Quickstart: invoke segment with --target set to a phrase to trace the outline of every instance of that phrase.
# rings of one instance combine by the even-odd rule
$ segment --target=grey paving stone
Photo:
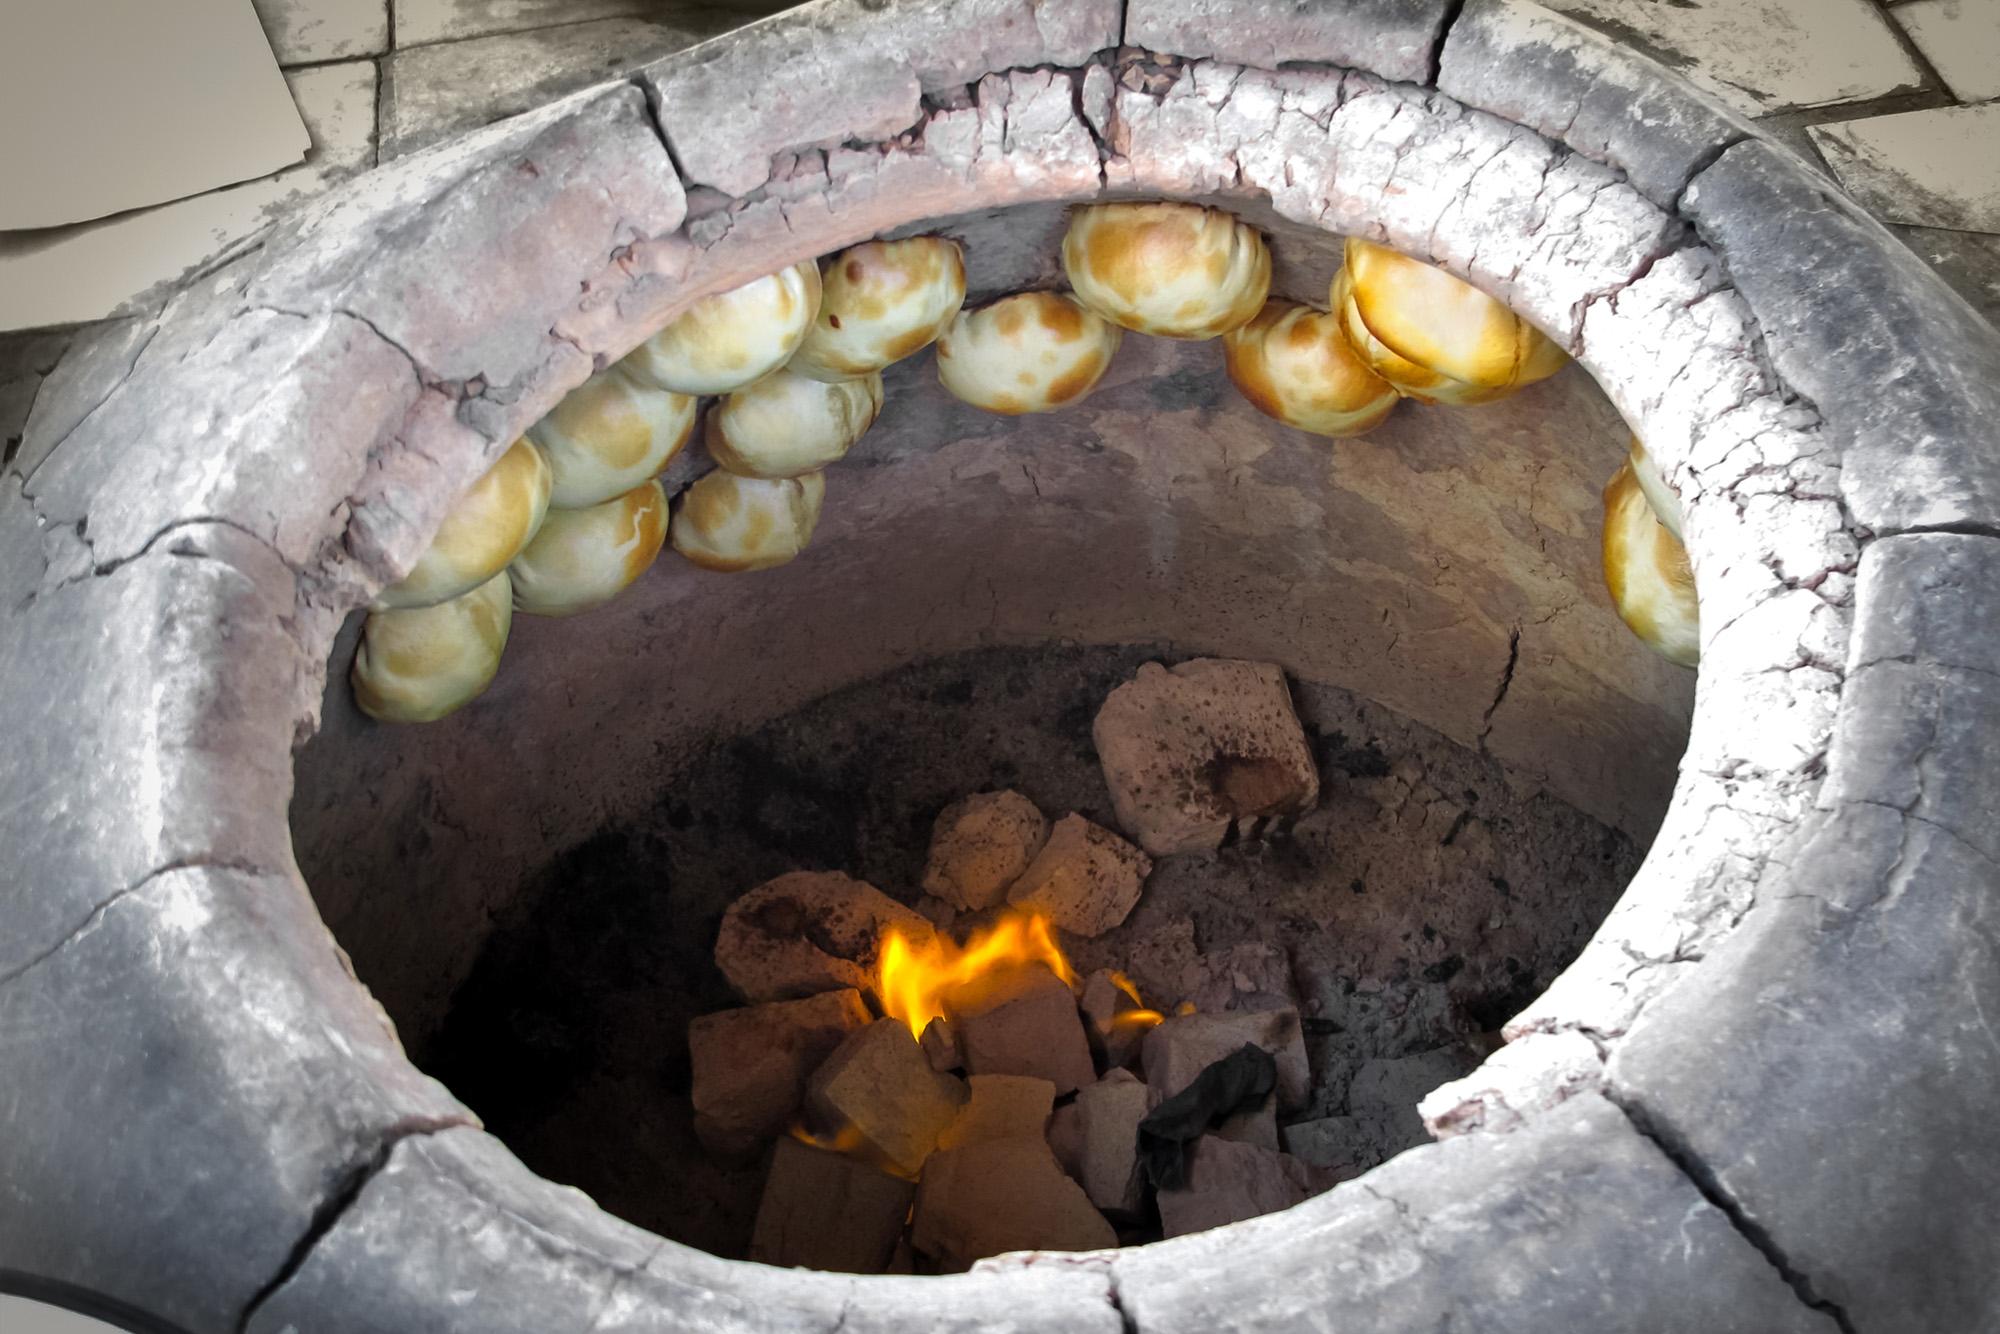
[[[2000,327],[2000,236],[1935,229],[1899,227],[1891,229],[1990,323]]]
[[[32,243],[0,247],[0,327],[16,328],[99,320],[128,310],[150,293],[255,236],[282,210],[314,196],[371,165],[374,161],[376,78],[373,62],[362,60],[286,71],[286,81],[313,142],[303,163],[258,180],[97,221],[37,234]]]
[[[2000,233],[2000,101],[1980,106],[1937,108],[1812,127],[1808,133],[1845,188],[1876,215],[1889,222],[1973,232]]]
[[[1701,965],[1700,984],[1681,987],[1654,1004],[1617,1050],[1609,1067],[1618,1094],[1739,1208],[1816,1298],[1841,1307],[1853,1331],[1992,1330],[2000,1293],[1993,1238],[2000,1233],[2000,1125],[1990,1113],[2000,1095],[2000,1046],[1991,1017],[2000,1013],[2000,867],[1936,827],[1886,807],[1853,804],[1825,823],[1738,930]],[[1982,731],[1956,738],[1988,752],[1997,719],[1988,714]]]
[[[678,21],[691,7],[671,0],[396,0],[394,38],[398,51],[425,44],[460,41],[504,33],[521,32],[612,18],[646,18],[658,21]],[[774,2],[766,8],[782,7]]]
[[[1780,1334],[1781,1330],[1834,1334],[1834,1323],[1801,1304],[1766,1262],[1672,1164],[1603,1099],[1586,1093],[1505,1136],[1467,1136],[1408,1152],[1375,1172],[1289,1210],[1230,1228],[1116,1254],[1111,1262],[1123,1311],[1145,1334],[1276,1334],[1302,1330],[1365,1330],[1375,1334],[1426,1334],[1460,1327],[1493,1334],[1586,1330],[1599,1334]]]
[[[1126,8],[1125,43],[1165,54],[1215,58],[1232,63],[1272,69],[1285,62],[1317,62],[1367,70],[1392,80],[1427,83],[1438,37],[1449,7],[1445,0],[1353,0],[1335,7],[1307,0],[1130,0]]]
[[[34,1224],[0,1228],[0,1269],[71,1283],[186,1330],[230,1330],[255,1293],[278,1273],[319,1212],[382,1144],[416,1127],[465,1122],[470,1115],[405,1061],[385,1018],[354,984],[302,885],[289,876],[254,876],[213,865],[165,871],[116,899],[65,945],[0,985],[0,1065],[7,1073],[0,1102],[0,1166],[10,1219]]]
[[[1794,159],[1764,144],[1747,143],[1728,150],[1693,182],[1684,206],[1726,261],[1730,278],[1759,318],[1773,362],[1790,386],[1816,403],[1841,454],[1841,488],[1856,520],[1878,533],[1960,524],[2000,526],[2000,454],[1982,446],[2000,412],[2000,337],[1916,257],[1856,206],[1836,195]]]
[[[378,55],[389,48],[389,0],[252,0],[261,23],[280,66]]]
[[[1886,19],[1869,0],[1738,0],[1708,4],[1646,0],[1548,0],[1548,6],[1583,20],[1708,87],[1741,113],[1755,114],[1864,101],[1921,87],[1923,75],[1897,40]]]
[[[1440,61],[1438,87],[1453,97],[1556,138],[1591,159],[1621,168],[1640,191],[1662,207],[1671,207],[1694,172],[1722,148],[1751,134],[1750,126],[1718,102],[1625,45],[1577,21],[1523,0],[1469,0],[1447,37]]]
[[[739,22],[740,17],[716,10],[680,10],[668,21],[621,17],[400,49],[382,61],[381,152],[385,161],[422,149],[458,133],[534,108],[564,93],[618,77],[637,66],[708,39]]]
[[[1076,0],[1060,6],[1023,6],[1012,0],[912,0],[887,8],[875,0],[828,0],[748,28],[738,39],[670,57],[646,69],[663,127],[690,185],[705,185],[738,196],[769,180],[772,156],[786,150],[849,139],[886,138],[910,127],[919,118],[922,95],[962,88],[990,72],[1041,65],[1076,66],[1096,51],[1118,45],[1123,15],[1118,0]]]
[[[1891,10],[1893,21],[1902,27],[1958,99],[1969,103],[2000,97],[2000,7],[1987,0],[1912,0]]]

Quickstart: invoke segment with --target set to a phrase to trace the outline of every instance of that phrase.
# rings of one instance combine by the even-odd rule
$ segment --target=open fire
[[[886,1016],[902,1020],[919,1039],[930,1022],[947,1018],[953,999],[977,991],[988,974],[1004,969],[1041,964],[1074,990],[1079,982],[1054,938],[1048,918],[1040,912],[1015,913],[974,934],[962,947],[937,934],[912,940],[893,926],[886,931],[880,947],[876,972],[876,992]]]
[[[717,941],[717,964],[749,1006],[696,1019],[690,1029],[697,1134],[719,1161],[768,1164],[749,1256],[772,1264],[867,1272],[951,1272],[1005,1251],[1095,1249],[1205,1229],[1293,1204],[1355,1170],[1351,1164],[1281,1152],[1280,1122],[1306,1113],[1310,1080],[1301,1019],[1283,952],[1263,946],[1218,956],[1211,985],[1163,1014],[1119,966],[1075,967],[1062,940],[1092,941],[1126,921],[1159,856],[1184,856],[1198,826],[1211,843],[1262,832],[1311,808],[1317,791],[1304,737],[1276,669],[1215,661],[1147,671],[1115,693],[1099,720],[1111,806],[1145,849],[1075,813],[1052,822],[1017,792],[979,794],[947,806],[934,827],[921,913],[842,873],[795,872],[751,889],[728,908]],[[1207,709],[1148,709],[1148,692],[1207,678],[1227,685],[1205,691]],[[1249,767],[1271,776],[1253,801],[1212,777]]]

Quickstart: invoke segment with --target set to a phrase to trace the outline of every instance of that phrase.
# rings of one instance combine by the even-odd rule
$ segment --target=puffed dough
[[[471,591],[504,569],[539,529],[549,506],[553,473],[539,449],[526,438],[517,441],[465,494],[446,517],[431,544],[404,579],[380,592],[372,606],[376,610],[431,606]]]
[[[1638,438],[1633,436],[1628,451],[1628,459],[1640,488],[1645,495],[1656,517],[1679,540],[1684,541],[1681,504],[1678,494],[1669,486],[1657,465]]]
[[[1408,396],[1427,402],[1467,405],[1491,401],[1554,374],[1569,362],[1566,354],[1538,330],[1496,300],[1443,270],[1351,236],[1345,243],[1345,264],[1331,285],[1329,304],[1357,351],[1373,370]]]
[[[504,570],[476,588],[456,598],[432,606],[370,612],[349,674],[357,705],[370,717],[389,722],[426,722],[443,718],[479,695],[494,678],[512,625],[512,590],[508,574]]]
[[[668,534],[668,505],[663,486],[656,479],[602,504],[583,509],[552,511],[541,531],[511,566],[515,609],[534,616],[568,616],[602,604],[619,594],[653,564]]]
[[[557,509],[579,509],[601,504],[627,492],[659,474],[689,440],[697,417],[696,397],[639,384],[615,366],[590,377],[527,432],[547,455],[553,472],[551,506]]]
[[[1250,321],[1264,305],[1270,286],[1270,256],[1259,232],[1226,212],[1182,203],[1113,203],[1081,207],[1073,213],[1062,246],[1063,266],[1078,300],[1112,322],[1140,333],[1189,340],[1213,338]]]
[[[1271,300],[1253,321],[1223,336],[1226,369],[1234,385],[1255,408],[1285,424],[1328,437],[1356,436],[1380,424],[1400,399],[1396,389],[1372,371],[1351,346],[1336,317],[1285,300]]]
[[[1002,298],[976,311],[961,311],[938,339],[937,368],[941,385],[959,399],[987,411],[1009,415],[1050,411],[1084,397],[1102,377],[1122,339],[1122,330],[1065,294],[1026,292]]]
[[[820,381],[837,381],[869,375],[920,350],[933,341],[961,307],[965,294],[964,258],[957,243],[941,237],[918,237],[895,241],[876,241],[857,245],[832,257],[822,275],[823,295],[817,318],[788,366],[799,374]]]
[[[716,395],[739,389],[786,363],[800,345],[818,313],[823,289],[817,261],[807,260],[718,295],[703,298],[619,363],[630,378],[653,387],[689,395]]]
[[[879,373],[833,383],[817,381],[781,368],[714,405],[706,418],[704,440],[709,454],[721,468],[744,477],[785,478],[815,472],[840,459],[874,422],[883,404],[883,382]]]
[[[787,479],[754,479],[716,470],[699,479],[679,497],[670,536],[675,550],[697,566],[714,571],[735,572],[770,568],[790,561],[806,547],[818,520],[825,487],[823,472]]]
[[[1603,564],[1606,582],[1619,615],[1638,638],[1663,657],[1682,666],[1695,667],[1700,657],[1698,608],[1694,580],[1685,548],[1655,515],[1629,458],[1613,477],[1604,492]]]

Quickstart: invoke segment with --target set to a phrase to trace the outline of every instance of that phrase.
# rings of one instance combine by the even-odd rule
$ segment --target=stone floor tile
[[[656,22],[687,23],[690,11],[700,7],[681,0],[395,0],[394,37],[397,49],[431,43],[456,41],[505,33],[514,33],[612,18],[644,18]],[[714,7],[732,9],[734,25],[789,6],[797,0],[723,0]]]
[[[370,60],[293,69],[285,77],[313,143],[304,163],[255,181],[77,226],[0,236],[0,329],[24,329],[101,319],[156,286],[227,250],[259,231],[274,212],[373,165],[375,155],[376,70]]]
[[[1924,75],[1902,47],[1882,13],[1868,0],[1722,0],[1700,5],[1677,0],[1543,0],[1550,7],[1591,25],[1682,72],[1740,111],[1752,115],[1861,101],[1921,87]]]
[[[1991,0],[1914,0],[1891,10],[1892,15],[1960,101],[1975,102],[2000,97],[2000,5]]]
[[[714,10],[684,10],[668,22],[618,18],[397,50],[383,61],[381,153],[384,162],[407,154],[469,129],[530,109],[564,93],[614,78],[631,68],[709,38],[741,22],[741,16]]]
[[[258,17],[279,64],[285,66],[373,56],[388,50],[389,43],[388,0],[253,0]]]
[[[1934,269],[1991,323],[2000,328],[2000,236],[1975,233],[1912,227],[1894,227],[1899,237]]]
[[[1946,107],[1811,127],[1809,134],[1846,189],[1877,216],[1892,223],[1975,232],[2000,232],[2000,102],[1973,107]]]

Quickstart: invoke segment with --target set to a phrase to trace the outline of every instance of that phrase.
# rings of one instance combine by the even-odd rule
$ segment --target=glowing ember
[[[1043,963],[1072,989],[1078,978],[1054,940],[1048,919],[1039,913],[1013,913],[959,946],[942,935],[913,943],[892,927],[885,933],[878,956],[876,990],[886,1015],[903,1021],[918,1038],[933,1019],[945,1017],[947,999],[994,969],[1036,962]]]

